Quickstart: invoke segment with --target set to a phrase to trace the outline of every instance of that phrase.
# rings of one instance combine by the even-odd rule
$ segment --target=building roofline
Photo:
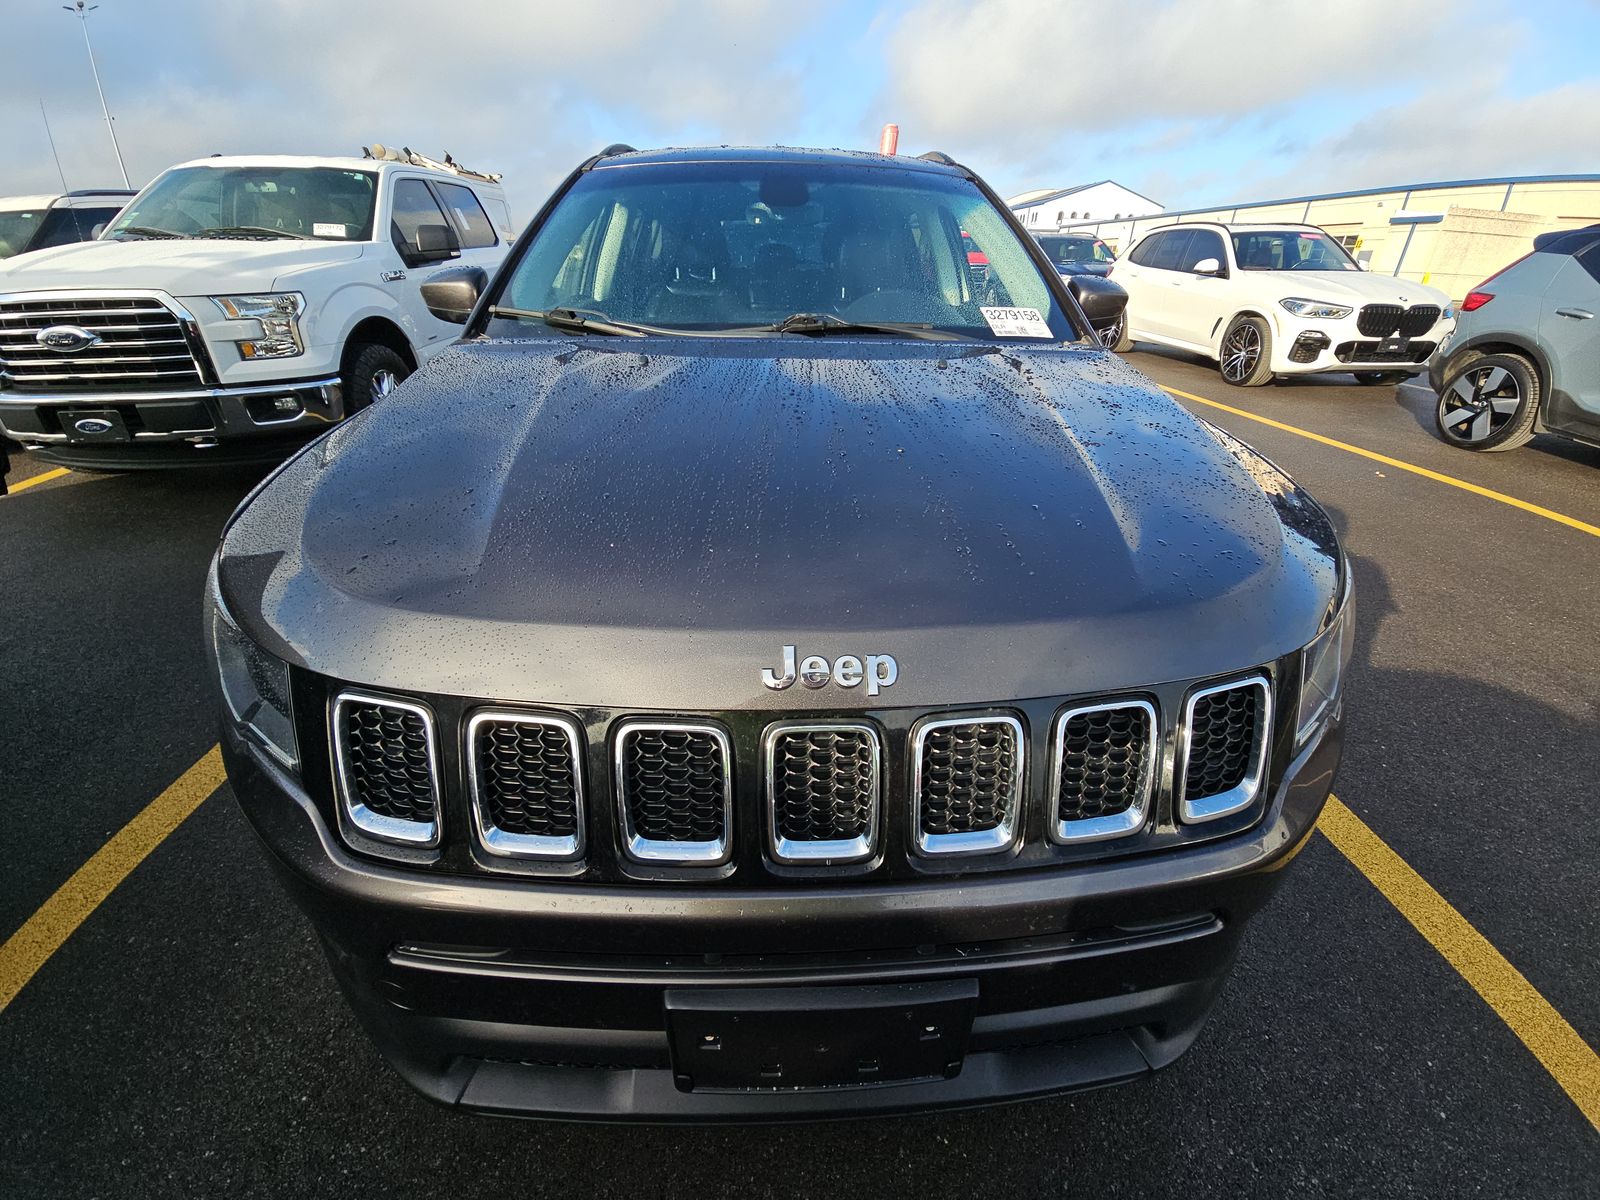
[[[1160,202],[1112,179],[1104,179],[1068,188],[1053,191],[1037,197],[1011,205],[1012,209],[1026,208],[1045,203],[1086,190],[1109,184],[1117,187],[1124,191],[1145,201],[1159,206]]]

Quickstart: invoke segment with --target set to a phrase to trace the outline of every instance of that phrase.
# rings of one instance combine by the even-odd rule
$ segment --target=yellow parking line
[[[1510,962],[1472,925],[1351,810],[1331,795],[1318,826],[1340,852],[1397,908],[1496,1013],[1558,1083],[1594,1127],[1600,1132],[1600,1056]]]
[[[1204,397],[1162,385],[1169,394],[1196,402],[1390,466],[1494,500],[1600,538],[1600,527],[1584,521],[1478,485],[1266,417],[1253,412],[1218,402]]]
[[[215,746],[131,820],[64,883],[0,948],[0,1012],[4,1011],[29,980],[121,882],[225,780],[219,747]]]
[[[14,494],[35,486],[64,476],[70,473],[68,469],[63,467],[59,467],[40,474],[9,484],[9,492]]]

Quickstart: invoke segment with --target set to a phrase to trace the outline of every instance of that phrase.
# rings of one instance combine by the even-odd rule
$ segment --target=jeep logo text
[[[864,656],[842,655],[831,664],[828,659],[818,655],[810,655],[798,660],[796,646],[786,644],[783,648],[781,668],[764,668],[761,674],[763,684],[771,690],[785,690],[798,680],[808,689],[819,689],[831,682],[841,687],[852,688],[865,682],[868,696],[878,696],[880,689],[892,686],[898,678],[898,665],[893,656],[868,654]]]

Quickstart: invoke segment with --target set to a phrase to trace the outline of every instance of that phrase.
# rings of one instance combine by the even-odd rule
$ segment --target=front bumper
[[[1275,373],[1287,375],[1376,371],[1419,374],[1427,370],[1428,361],[1453,327],[1453,319],[1441,318],[1424,334],[1409,338],[1377,338],[1359,332],[1356,315],[1337,321],[1296,319],[1286,314],[1278,320],[1272,354]]]
[[[437,1102],[500,1114],[584,1120],[716,1121],[801,1120],[987,1104],[1127,1081],[1173,1062],[1197,1037],[1236,953],[1244,923],[1268,898],[1285,866],[1308,838],[1332,784],[1343,740],[1337,721],[1290,765],[1258,824],[1237,836],[1166,852],[1067,867],[888,884],[832,883],[754,890],[666,883],[625,886],[416,873],[350,854],[299,785],[226,729],[222,743],[234,791],[286,886],[321,934],[333,971],[365,1028],[406,1081]],[[669,997],[708,989],[890,986],[973,981],[978,996],[963,1059],[949,1078],[810,1088],[685,1089],[664,1016]]]
[[[217,387],[167,392],[141,391],[113,393],[27,393],[0,390],[0,430],[46,460],[64,465],[119,469],[273,461],[345,417],[345,407],[339,378],[331,377],[240,387]],[[111,425],[103,431],[79,429],[78,421]]]

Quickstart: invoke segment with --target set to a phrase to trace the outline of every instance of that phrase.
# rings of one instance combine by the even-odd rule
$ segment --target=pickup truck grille
[[[1022,725],[1014,716],[945,719],[925,724],[916,735],[916,797],[919,850],[926,854],[956,854],[998,850],[1010,846],[1020,825],[1022,790]]]
[[[346,692],[336,699],[333,711],[333,731],[338,785],[345,817],[361,834],[390,842],[432,845],[438,841],[439,774],[431,713],[416,704]]]
[[[782,864],[855,862],[873,856],[879,800],[880,750],[876,728],[863,723],[801,724],[773,727],[767,734],[767,771],[773,858]]]
[[[0,300],[0,387],[36,393],[138,392],[194,389],[205,384],[180,318],[159,300],[144,297],[75,295],[64,299]],[[38,334],[57,325],[82,330],[97,339],[80,349],[64,352],[40,343]]]
[[[563,718],[511,712],[486,712],[475,714],[468,725],[469,767],[475,825],[481,846],[490,854],[515,858],[569,859],[583,852],[581,737],[575,724]]]
[[[639,861],[686,865],[709,865],[724,862],[728,854],[732,804],[731,755],[726,735],[718,727],[702,725],[631,723],[619,734],[617,744],[617,778],[627,852]]]

